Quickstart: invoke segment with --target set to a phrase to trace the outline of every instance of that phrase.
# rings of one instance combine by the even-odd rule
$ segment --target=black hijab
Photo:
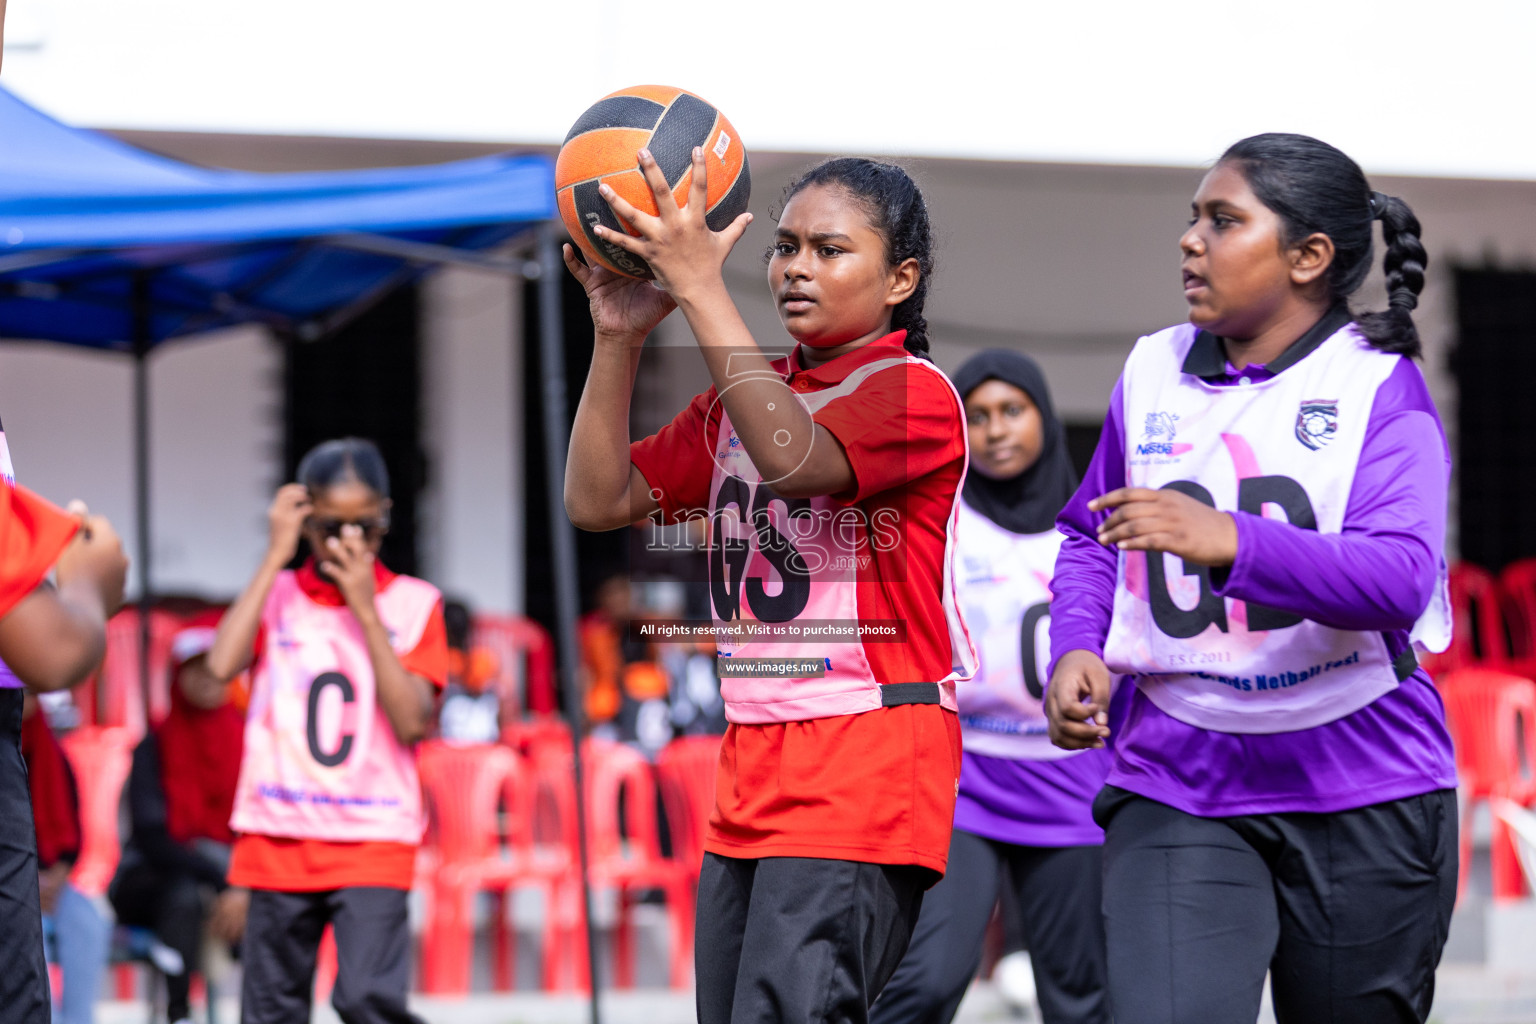
[[[1022,534],[1038,534],[1052,529],[1057,515],[1075,492],[1078,481],[1067,450],[1065,426],[1055,414],[1046,380],[1038,365],[1030,358],[1014,351],[994,349],[981,352],[964,363],[953,376],[953,382],[963,399],[984,381],[996,379],[1025,391],[1039,409],[1043,425],[1043,443],[1039,459],[1023,473],[1005,480],[992,480],[972,467],[966,477],[962,496],[972,508],[1006,530]]]

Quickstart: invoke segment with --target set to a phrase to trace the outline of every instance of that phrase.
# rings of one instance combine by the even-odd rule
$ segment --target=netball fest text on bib
[[[318,604],[305,595],[291,571],[278,575],[262,618],[267,646],[254,682],[232,828],[242,832],[337,841],[419,842],[425,825],[413,753],[397,741],[377,702],[376,682],[363,633],[349,609]],[[399,575],[375,600],[395,652],[404,653],[416,647],[441,597],[435,586]]]
[[[901,525],[891,509],[867,517],[862,509],[827,497],[785,498],[772,491],[741,444],[722,405],[719,430],[709,441],[714,455],[710,494],[710,593],[718,650],[722,657],[815,659],[824,665],[823,676],[791,678],[724,676],[721,683],[729,721],[747,724],[794,721],[866,712],[882,706],[882,695],[861,638],[832,643],[816,639],[794,640],[773,629],[774,640],[755,640],[742,623],[859,622],[857,593],[860,568],[867,568],[874,544],[888,551],[899,550]],[[939,372],[910,356],[868,363],[831,388],[800,395],[784,388],[784,401],[799,401],[813,414],[834,399],[850,394],[875,372],[901,366],[908,372]],[[952,567],[956,513],[953,509],[948,521],[950,542],[944,581],[944,607],[951,629],[952,648],[969,654],[970,646],[955,606]],[[940,682],[942,705],[955,710],[953,679],[970,673],[967,665]]]
[[[1127,486],[1176,490],[1215,508],[1288,521],[1294,528],[1340,534],[1376,391],[1394,370],[1398,357],[1373,350],[1351,326],[1342,329],[1293,366],[1267,380],[1219,388],[1180,370],[1198,331],[1184,324],[1141,340],[1127,362],[1123,383]],[[1209,570],[1163,553],[1120,553],[1113,620],[1104,658],[1112,670],[1133,675],[1150,700],[1173,716],[1196,726],[1232,732],[1267,733],[1314,727],[1356,711],[1399,684],[1382,635],[1333,629],[1281,610],[1216,595]],[[1437,595],[1413,632],[1432,646],[1448,633],[1448,612]]]

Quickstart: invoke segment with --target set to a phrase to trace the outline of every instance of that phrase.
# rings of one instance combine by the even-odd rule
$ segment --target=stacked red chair
[[[131,729],[121,726],[82,726],[63,736],[60,741],[77,781],[82,834],[81,852],[71,875],[71,884],[88,896],[103,896],[116,870],[121,854],[119,827],[119,808],[123,789],[129,773],[136,739]]]
[[[1502,665],[1510,661],[1510,644],[1506,632],[1504,603],[1499,580],[1485,569],[1471,563],[1461,562],[1449,567],[1449,587],[1453,618],[1453,633],[1451,645],[1444,653],[1424,655],[1424,667],[1434,677],[1461,668],[1479,665]]]
[[[1525,559],[1510,564],[1503,569],[1499,577],[1499,592],[1509,635],[1509,656],[1506,662],[1519,674],[1536,678],[1536,559]]]
[[[614,980],[617,988],[632,988],[635,983],[635,954],[632,914],[635,897],[643,890],[660,890],[665,897],[672,938],[669,962],[669,981],[673,988],[685,988],[690,984],[693,947],[694,904],[690,866],[661,854],[657,817],[657,791],[652,767],[639,752],[619,744],[589,739],[583,746],[588,773],[587,804],[590,874],[594,890],[608,887],[616,890],[618,911],[614,937]]]
[[[184,623],[178,615],[158,609],[150,611],[149,708],[145,708],[141,684],[139,655],[140,635],[139,612],[134,608],[125,608],[108,621],[106,654],[94,687],[91,719],[98,724],[127,727],[136,738],[144,735],[149,724],[159,721],[169,711],[170,655],[172,640]]]
[[[553,644],[549,635],[537,622],[520,616],[483,614],[475,616],[471,641],[473,646],[487,649],[496,656],[499,667],[494,687],[504,707],[513,708],[530,715],[553,715],[556,710]]]
[[[656,768],[673,841],[675,858],[689,869],[696,884],[702,860],[704,839],[709,819],[715,807],[715,790],[722,737],[718,736],[694,736],[675,740],[659,753]]]
[[[553,909],[565,895],[572,862],[563,843],[538,843],[535,822],[538,797],[535,779],[518,755],[504,745],[456,746],[431,740],[418,749],[418,767],[429,810],[429,842],[422,852],[426,921],[422,938],[422,991],[441,994],[466,994],[470,989],[473,945],[473,898],[483,890],[496,894],[498,911],[494,927],[494,985],[501,990],[511,990],[515,979],[515,940],[506,920],[506,893],[522,885],[536,885],[544,890],[546,909],[544,952],[546,978],[553,976],[560,951],[570,943],[559,931],[560,917]],[[505,826],[499,817],[505,807]]]
[[[1536,701],[1536,681],[1493,668],[1470,667],[1453,670],[1438,681],[1455,747],[1462,794],[1458,899],[1464,891],[1472,852],[1471,820],[1477,805],[1502,798],[1528,808],[1536,799]],[[1491,849],[1494,900],[1517,900],[1522,894],[1522,877],[1515,846],[1507,824],[1495,814]]]
[[[119,812],[122,793],[131,769],[132,754],[136,741],[133,731],[127,727],[86,725],[62,736],[60,742],[77,782],[82,844],[80,855],[71,874],[70,882],[85,895],[99,897],[105,893],[116,871],[121,855]],[[121,964],[115,970],[115,988],[119,998],[130,998],[134,990],[135,971],[131,965]]]

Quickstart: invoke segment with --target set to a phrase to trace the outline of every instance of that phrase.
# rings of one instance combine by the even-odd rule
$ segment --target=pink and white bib
[[[710,490],[710,583],[718,652],[722,658],[806,659],[824,665],[821,677],[721,676],[728,721],[747,724],[799,721],[866,712],[891,702],[873,673],[859,630],[858,567],[866,563],[873,545],[900,541],[901,523],[869,523],[863,509],[827,498],[782,498],[765,483],[722,410]],[[958,606],[954,578],[955,538],[960,504],[958,488],[947,522],[942,602],[949,631],[953,665],[943,680],[901,681],[938,687],[939,704],[955,711],[954,683],[973,673],[976,656]],[[943,373],[926,361],[906,356],[865,364],[833,387],[800,395],[785,388],[786,400],[800,400],[812,414],[831,401],[850,394],[874,373],[905,364],[909,372],[937,373],[955,395]],[[773,639],[754,639],[753,630],[762,624],[777,629]],[[792,628],[799,636],[782,635]]]
[[[348,608],[322,605],[305,595],[292,571],[279,573],[263,610],[265,652],[255,671],[232,826],[237,832],[334,841],[386,841],[419,843],[425,824],[414,752],[399,742],[377,701],[376,682],[362,629]],[[410,652],[420,640],[441,597],[436,587],[413,577],[396,576],[375,601],[396,653]]]

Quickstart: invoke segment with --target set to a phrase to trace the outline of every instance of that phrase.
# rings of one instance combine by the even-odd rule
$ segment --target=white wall
[[[431,468],[419,528],[423,573],[445,590],[487,611],[514,611],[522,605],[522,412],[510,397],[521,392],[519,288],[503,277],[452,270],[427,279],[423,292],[423,446]],[[151,356],[151,472],[153,583],[156,591],[230,599],[244,586],[266,547],[266,507],[282,472],[282,354],[261,329],[235,329],[161,346]],[[132,366],[129,356],[42,343],[0,342],[0,411],[20,482],[60,503],[79,497],[116,524],[132,559],[138,559],[131,432]],[[136,595],[137,568],[129,576]]]
[[[150,356],[151,422],[151,502],[153,584],[160,593],[181,592],[228,597],[239,591],[258,562],[266,541],[265,512],[281,459],[280,355],[260,329],[237,329],[163,346]],[[138,557],[132,458],[132,365],[129,356],[51,345],[8,342],[0,345],[0,409],[20,482],[60,503],[78,496],[117,525],[131,558]],[[137,569],[129,576],[136,594]]]
[[[982,346],[1018,347],[1041,360],[1063,414],[1076,420],[1100,418],[1125,355],[1136,336],[1182,319],[1176,244],[1200,170],[907,159],[926,191],[940,239],[939,266],[929,311],[938,363],[950,370]],[[522,481],[520,387],[519,290],[501,277],[451,270],[428,280],[423,300],[424,447],[432,464],[420,535],[427,577],[487,609],[515,610],[522,596],[521,529],[528,513]],[[242,585],[265,544],[264,509],[280,468],[280,355],[259,331],[244,330],[162,347],[152,356],[156,587],[230,596]],[[127,357],[53,346],[0,342],[0,408],[21,480],[57,501],[79,496],[112,517],[133,547],[130,424],[131,373]],[[1407,198],[1423,221],[1432,263],[1418,320],[1426,343],[1425,372],[1455,444],[1455,387],[1446,362],[1454,337],[1453,265],[1536,266],[1536,183],[1376,177],[1373,186]],[[772,234],[771,211],[785,182],[817,157],[759,152],[753,156],[755,223],[729,260],[730,285],[749,326],[764,345],[787,341],[769,298],[761,254]],[[652,431],[709,382],[685,324],[675,316],[657,333],[635,403],[635,429]],[[327,166],[336,154],[323,139],[284,155],[285,166]],[[229,153],[271,154],[274,140],[224,138]],[[1374,277],[1360,297],[1365,308],[1380,308],[1381,286]],[[166,135],[159,149],[194,148],[207,140]],[[431,145],[413,145],[412,159],[431,159]]]
[[[1214,0],[1104,0],[1077,4],[986,0],[824,0],[805,10],[722,3],[699,13],[618,0],[573,4],[463,0],[10,0],[15,46],[5,56],[5,83],[67,121],[105,127],[554,143],[589,104],[613,89],[658,80],[692,89],[726,110],[750,151],[881,152],[1004,159],[1192,165],[1211,159],[1236,138],[1263,130],[1303,131],[1330,140],[1376,171],[1498,177],[1536,177],[1536,134],[1518,127],[1529,122],[1529,65],[1536,10],[1527,0],[1396,0],[1289,0],[1282,6]]]
[[[445,593],[465,599],[478,610],[520,611],[523,601],[523,530],[526,500],[523,482],[523,441],[521,317],[521,282],[480,272],[452,268],[428,277],[422,290],[423,446],[429,455],[429,474],[418,533],[424,571]]]

